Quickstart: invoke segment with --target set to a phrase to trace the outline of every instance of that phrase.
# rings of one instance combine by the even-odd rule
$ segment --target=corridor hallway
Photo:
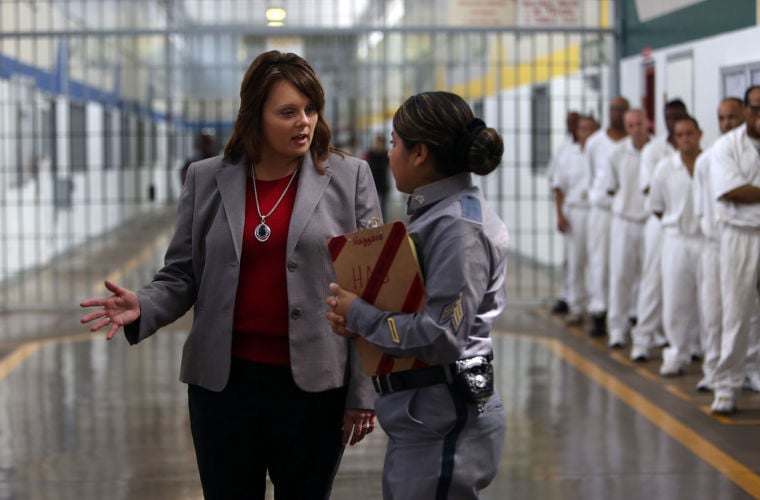
[[[91,334],[77,321],[82,314],[77,305],[82,298],[105,293],[101,282],[90,282],[93,266],[107,263],[111,278],[133,288],[148,280],[162,259],[174,210],[134,221],[84,250],[65,255],[65,275],[56,272],[56,263],[40,270],[48,281],[45,289],[70,294],[71,307],[66,311],[12,310],[0,314],[0,500],[40,499],[113,500],[202,499],[189,430],[185,386],[177,380],[183,341],[192,320],[189,314],[138,346],[129,347],[121,332],[110,343],[100,334]],[[494,333],[496,384],[507,409],[508,433],[497,479],[482,494],[483,500],[526,499],[760,499],[760,394],[744,391],[739,400],[740,412],[728,418],[709,415],[710,395],[694,391],[700,376],[698,364],[692,364],[682,378],[665,379],[657,375],[659,359],[638,365],[628,361],[627,350],[611,351],[604,340],[590,339],[581,329],[567,329],[541,307],[509,304]],[[333,500],[379,499],[385,437],[380,428],[361,444],[347,449],[334,488]],[[23,294],[24,283],[18,282],[4,289],[4,293]],[[125,238],[126,234],[140,234],[141,239]]]

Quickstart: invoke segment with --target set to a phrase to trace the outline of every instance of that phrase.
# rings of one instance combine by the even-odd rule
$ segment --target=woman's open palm
[[[113,294],[108,297],[88,299],[80,303],[80,307],[101,307],[103,308],[89,313],[80,319],[82,324],[97,320],[90,328],[91,332],[97,331],[104,327],[109,326],[107,337],[109,341],[120,327],[132,323],[140,317],[140,308],[137,294],[128,289],[120,287],[106,279],[105,286]]]

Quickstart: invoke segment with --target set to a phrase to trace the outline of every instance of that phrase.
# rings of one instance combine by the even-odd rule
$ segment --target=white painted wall
[[[704,133],[702,142],[703,148],[712,144],[719,135],[717,119],[717,109],[722,98],[721,68],[760,62],[760,52],[757,47],[760,36],[760,26],[749,28],[672,46],[652,51],[652,58],[656,67],[655,90],[656,130],[663,131],[665,127],[662,111],[668,86],[666,79],[666,66],[668,56],[690,50],[693,54],[693,77],[694,107],[688,111],[698,120]],[[643,60],[640,55],[623,59],[621,66],[621,92],[633,103],[640,104],[643,91]]]
[[[57,170],[54,176],[49,158],[40,161],[37,175],[27,177],[19,186],[16,171],[16,134],[18,106],[12,104],[20,83],[0,79],[0,281],[11,277],[23,270],[43,265],[55,257],[122,224],[131,217],[151,210],[176,198],[179,187],[178,166],[170,166],[172,172],[167,172],[166,124],[158,123],[158,157],[154,164],[147,166],[135,166],[125,169],[119,167],[120,151],[115,147],[113,168],[104,169],[103,127],[104,111],[100,103],[88,102],[85,108],[87,127],[87,172],[71,172],[69,164],[69,141],[56,140]],[[68,137],[69,103],[65,97],[57,97],[55,101],[57,137]],[[71,187],[71,206],[56,206],[55,185]],[[112,134],[119,136],[119,118],[118,111],[113,113]],[[147,186],[152,182],[156,188],[156,200],[148,200]]]

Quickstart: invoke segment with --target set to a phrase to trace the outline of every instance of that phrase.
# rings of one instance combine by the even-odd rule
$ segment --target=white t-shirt
[[[548,180],[551,186],[554,182],[553,178],[558,167],[558,163],[560,160],[564,150],[565,149],[575,144],[571,136],[566,136],[562,143],[557,147],[553,153],[549,163],[547,167],[546,174]]]
[[[654,177],[650,186],[649,202],[652,212],[663,212],[661,220],[663,229],[674,228],[683,236],[700,236],[699,222],[694,212],[693,203],[693,185],[692,178],[681,159],[680,153],[676,152],[662,160],[657,165]]]
[[[675,148],[668,142],[666,137],[661,136],[653,139],[645,145],[642,151],[641,156],[640,187],[642,191],[646,191],[650,186],[651,181],[654,177],[656,168],[659,162],[664,158],[676,152]]]
[[[714,195],[718,199],[728,192],[745,185],[751,185],[760,188],[760,154],[746,133],[746,123],[720,137],[713,146],[711,162],[715,166],[712,178],[714,182]],[[729,202],[725,202],[726,212],[726,223],[741,227],[760,228],[760,203],[754,204],[745,204]]]
[[[606,190],[614,192],[611,209],[614,214],[629,220],[638,221],[645,221],[649,214],[645,206],[645,197],[639,186],[641,159],[641,150],[636,149],[631,138],[627,137],[615,148],[611,154],[605,179],[607,183]]]
[[[716,167],[711,160],[712,152],[712,147],[704,151],[698,158],[695,165],[693,184],[693,198],[695,214],[700,222],[700,228],[703,235],[709,239],[716,240],[719,238],[719,230],[718,223],[725,218],[725,210],[724,203],[716,200],[714,192],[714,183],[713,178]]]
[[[559,189],[564,193],[563,207],[588,207],[588,187],[590,179],[590,168],[586,156],[581,150],[579,144],[572,144],[562,150],[561,154],[558,159],[552,178],[552,188]]]
[[[601,208],[610,208],[612,200],[607,191],[606,182],[604,179],[608,166],[609,158],[615,148],[622,141],[615,141],[610,138],[605,130],[598,130],[591,135],[586,141],[585,150],[591,170],[591,184],[589,190],[589,198],[591,205]]]

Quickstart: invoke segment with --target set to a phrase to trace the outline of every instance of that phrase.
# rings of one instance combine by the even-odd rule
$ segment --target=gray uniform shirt
[[[503,310],[506,296],[504,284],[507,264],[508,233],[504,224],[486,202],[479,188],[472,184],[471,174],[463,173],[420,187],[409,197],[407,212],[410,217],[408,231],[415,244],[425,281],[426,301],[424,311],[410,314],[383,312],[361,299],[355,300],[350,307],[347,319],[347,329],[358,333],[390,356],[415,357],[429,364],[443,364],[478,355],[492,355],[490,332],[493,321]],[[391,316],[399,334],[395,341],[388,324]]]

